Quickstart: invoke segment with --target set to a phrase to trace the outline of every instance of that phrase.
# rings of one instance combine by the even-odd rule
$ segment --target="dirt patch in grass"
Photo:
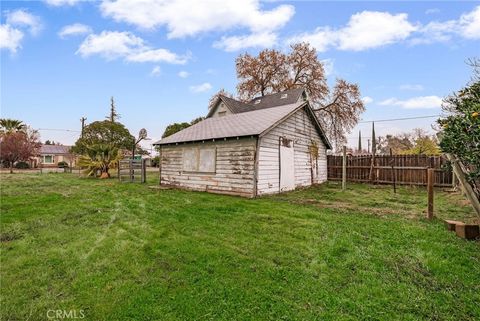
[[[289,203],[314,206],[321,209],[322,208],[335,209],[342,210],[342,212],[349,211],[357,213],[371,214],[382,217],[392,215],[400,215],[405,218],[412,219],[418,218],[422,212],[412,211],[414,210],[397,209],[393,208],[371,207],[360,206],[339,201],[326,201],[315,199],[300,199],[296,200],[289,200]]]
[[[5,243],[17,240],[22,238],[23,237],[23,233],[13,230],[14,231],[9,231],[0,233],[0,241],[1,243]]]

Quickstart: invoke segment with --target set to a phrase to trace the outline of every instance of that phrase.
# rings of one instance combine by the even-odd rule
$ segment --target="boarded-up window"
[[[202,172],[215,172],[216,164],[216,150],[215,148],[203,149],[203,148],[199,150],[199,171]]]
[[[193,147],[191,148],[185,148],[183,154],[183,170],[191,172],[205,172],[214,173],[216,168],[216,148],[201,148]]]
[[[198,167],[198,156],[197,149],[195,148],[185,148],[183,154],[183,170],[186,171],[197,171]]]

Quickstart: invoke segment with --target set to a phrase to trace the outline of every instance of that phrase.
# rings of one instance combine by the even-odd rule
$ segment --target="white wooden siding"
[[[280,137],[284,137],[295,140],[294,141],[295,186],[310,186],[312,182],[312,173],[309,147],[312,140],[317,143],[319,151],[317,165],[318,174],[313,183],[320,183],[327,180],[327,166],[326,147],[319,135],[315,127],[313,122],[305,110],[301,109],[273,129],[264,136],[260,138],[259,149],[257,195],[265,194],[278,193],[280,189],[279,144]]]
[[[255,160],[256,138],[241,138],[237,140],[233,140],[199,143],[193,143],[182,145],[161,146],[161,184],[175,186],[195,190],[238,195],[250,197],[254,196],[254,172]],[[183,149],[192,147],[216,148],[216,164],[215,173],[189,172],[183,170]]]
[[[210,117],[219,117],[229,115],[233,113],[227,108],[223,102],[219,102],[216,106],[212,107],[215,109],[213,113]]]

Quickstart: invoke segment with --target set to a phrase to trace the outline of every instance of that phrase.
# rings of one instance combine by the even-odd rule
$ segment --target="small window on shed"
[[[194,172],[215,173],[216,169],[216,148],[204,148],[193,147],[189,148],[185,148],[183,152],[183,171],[190,172]]]
[[[288,96],[288,94],[282,94],[280,98],[281,99],[286,99]]]
[[[226,111],[220,111],[219,113],[218,111],[218,116],[221,116],[219,117],[224,116],[226,115]]]

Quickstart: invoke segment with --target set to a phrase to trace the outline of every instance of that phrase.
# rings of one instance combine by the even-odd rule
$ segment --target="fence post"
[[[395,159],[393,157],[393,152],[391,147],[390,150],[390,159],[392,171],[392,177],[394,193],[396,193],[396,172],[394,167],[395,165]]]
[[[434,187],[433,189],[434,181],[434,169],[432,168],[428,168],[427,171],[427,188],[428,198],[427,215],[427,219],[432,219],[434,215],[433,210],[434,212]]]
[[[133,165],[134,167],[134,160],[133,158],[129,160],[130,176],[130,182],[134,182],[135,179]]]
[[[345,191],[346,189],[347,170],[346,168],[347,164],[346,155],[346,146],[343,146],[343,152],[342,169],[342,190]]]

